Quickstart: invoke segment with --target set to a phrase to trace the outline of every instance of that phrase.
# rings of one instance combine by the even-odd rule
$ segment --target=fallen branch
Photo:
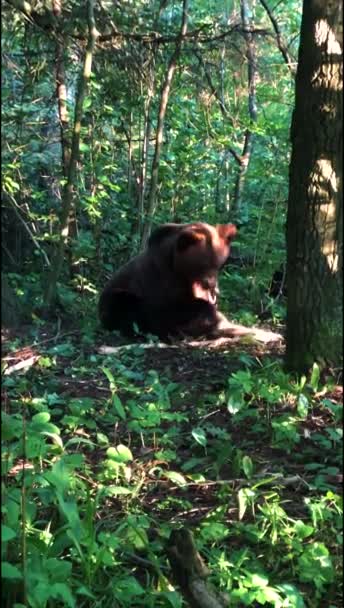
[[[283,344],[283,336],[262,328],[252,327],[251,328],[231,323],[224,318],[219,325],[219,329],[216,336],[212,338],[208,338],[193,340],[186,339],[172,343],[157,342],[151,343],[137,343],[126,344],[115,347],[104,345],[100,346],[97,350],[98,354],[108,355],[117,354],[123,351],[132,350],[138,347],[144,349],[155,349],[162,348],[177,349],[183,347],[215,347],[226,343],[231,344],[239,342],[246,344],[255,344],[256,342],[265,344],[274,343]]]
[[[104,345],[99,347],[97,350],[98,354],[108,355],[117,354],[123,351],[130,350],[137,348],[143,349],[162,348],[178,348],[178,345],[171,345],[164,343],[133,343],[131,344],[127,344],[116,347],[108,346]]]
[[[40,357],[38,354],[27,359],[20,361],[20,362],[6,368],[3,373],[5,375],[10,375],[16,371],[25,370],[25,371],[34,365]]]
[[[272,484],[286,487],[289,486],[297,486],[302,485],[305,487],[309,488],[309,484],[298,474],[286,477],[284,477],[282,473],[271,473],[270,475],[264,474],[260,474],[252,477],[250,480],[242,478],[238,478],[217,480],[211,480],[195,482],[187,482],[181,486],[184,489],[194,487],[198,487],[225,486],[234,485],[238,488],[249,486],[255,486],[268,485]],[[169,491],[180,490],[181,485],[174,485],[169,488]],[[168,483],[168,480],[159,480],[153,479],[154,483]]]

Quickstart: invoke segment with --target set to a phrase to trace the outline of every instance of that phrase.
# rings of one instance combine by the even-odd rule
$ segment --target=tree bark
[[[23,319],[23,312],[19,303],[19,301],[14,291],[9,284],[7,278],[3,272],[1,275],[1,322],[3,328],[17,328],[20,324]]]
[[[228,606],[228,597],[215,589],[207,579],[210,574],[210,571],[197,550],[192,532],[186,528],[177,530],[173,530],[167,545],[167,553],[171,568],[174,581],[179,587],[190,608],[224,608]]]
[[[298,66],[296,80],[295,106],[291,129],[292,151],[290,169],[287,226],[287,281],[288,289],[287,312],[287,340],[286,363],[288,369],[301,373],[306,372],[315,360],[322,365],[339,362],[341,350],[342,320],[341,312],[342,304],[342,89],[342,3],[338,0],[304,0]]]

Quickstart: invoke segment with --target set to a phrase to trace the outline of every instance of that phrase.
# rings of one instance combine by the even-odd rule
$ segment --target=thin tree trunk
[[[62,158],[62,170],[64,178],[67,179],[69,163],[70,163],[70,143],[68,140],[67,130],[69,125],[69,119],[67,105],[67,92],[64,63],[64,45],[59,36],[57,34],[56,45],[56,93],[58,105],[58,109]],[[62,7],[61,0],[53,0],[53,12],[56,18],[61,18]]]
[[[342,349],[342,180],[342,82],[343,70],[342,47],[342,3],[337,0],[304,0],[296,86],[295,105],[291,130],[292,151],[290,173],[287,225],[287,280],[288,290],[287,313],[287,340],[286,363],[289,370],[304,373],[316,361],[322,365],[329,363],[338,363]]]
[[[70,216],[72,209],[79,151],[81,123],[83,112],[83,105],[88,83],[91,73],[93,54],[98,34],[95,24],[94,15],[94,0],[88,0],[88,10],[87,8],[89,33],[85,56],[83,70],[80,76],[76,100],[70,162],[69,162],[67,183],[64,189],[60,225],[60,235],[51,274],[49,278],[46,295],[46,307],[49,308],[55,303],[57,290],[57,282],[60,275],[63,262],[65,248],[68,243],[68,239]]]
[[[57,33],[56,40],[56,91],[58,106],[62,162],[62,171],[64,179],[68,180],[68,171],[71,155],[71,143],[68,136],[69,118],[67,104],[67,92],[64,61],[64,44],[61,39],[61,35]],[[71,239],[77,237],[77,223],[75,205],[73,203],[69,217],[68,234]],[[62,0],[53,0],[52,9],[56,19],[61,18],[62,10]],[[73,265],[73,261],[72,250],[69,241],[69,245],[66,254],[68,258],[68,263],[69,271],[72,276],[77,270]]]
[[[129,131],[127,135],[128,147],[128,167],[127,171],[128,187],[128,199],[131,201],[133,189],[133,177],[132,173],[133,173],[132,169],[133,159],[132,133],[132,111],[129,118]],[[135,175],[134,178],[135,180]]]
[[[185,37],[187,29],[188,7],[188,0],[183,0],[182,18],[181,29],[176,44],[176,48],[170,59],[165,79],[162,87],[158,117],[155,148],[151,173],[151,179],[146,218],[143,228],[143,232],[141,242],[141,250],[145,247],[151,230],[152,220],[156,207],[156,198],[158,182],[158,177],[161,149],[163,137],[164,122],[171,85],[174,74],[180,54],[182,42]]]
[[[241,0],[240,4],[241,8],[241,17],[246,45],[247,70],[248,82],[248,108],[250,120],[253,125],[257,119],[256,84],[257,76],[255,45],[253,35],[250,31],[252,25],[249,15],[249,9],[248,0]],[[252,153],[253,137],[252,129],[248,128],[245,133],[244,139],[244,143],[234,189],[233,200],[233,209],[240,211],[242,203],[242,194],[246,175]]]
[[[241,8],[241,18],[246,46],[247,69],[248,85],[248,110],[251,123],[254,124],[257,120],[256,82],[257,78],[256,55],[254,39],[253,35],[251,31],[252,25],[249,15],[249,0],[241,0],[240,4]],[[253,135],[252,131],[249,127],[245,132],[242,153],[237,153],[233,146],[227,149],[235,160],[237,165],[237,172],[231,206],[233,209],[240,210],[242,201],[242,195],[246,174],[252,153]],[[203,59],[202,52],[196,52],[196,55],[203,68],[210,90],[217,100],[223,117],[233,125],[233,121],[224,100],[223,93],[219,93],[213,82],[210,72]],[[221,83],[223,82],[222,71],[221,67]],[[222,67],[223,58],[221,58],[221,65]]]
[[[144,133],[142,151],[141,169],[140,182],[140,191],[139,210],[138,208],[139,216],[139,232],[141,236],[142,234],[143,225],[144,219],[144,203],[146,190],[147,172],[147,167],[149,151],[149,143],[151,131],[151,118],[150,114],[151,110],[151,105],[153,97],[153,90],[151,87],[148,93],[148,98],[146,104],[144,115]]]

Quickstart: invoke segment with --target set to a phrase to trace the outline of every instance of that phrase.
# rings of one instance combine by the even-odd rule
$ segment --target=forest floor
[[[278,385],[283,363],[284,345],[271,346],[227,340],[191,342],[167,345],[157,344],[125,344],[118,338],[97,331],[88,336],[74,330],[45,324],[39,328],[25,327],[20,332],[2,331],[2,357],[5,382],[2,390],[3,410],[13,414],[12,404],[18,403],[18,391],[33,403],[33,413],[42,411],[42,402],[51,404],[51,422],[60,426],[62,443],[75,436],[86,443],[75,443],[75,452],[82,451],[87,465],[87,477],[94,488],[109,446],[127,445],[132,455],[121,484],[136,487],[141,511],[152,529],[182,525],[198,527],[202,543],[218,543],[233,552],[252,542],[252,560],[261,560],[254,547],[262,527],[272,543],[277,543],[279,557],[272,551],[266,565],[273,582],[284,580],[286,567],[282,558],[288,533],[286,521],[310,521],[308,501],[329,494],[323,505],[327,510],[341,490],[342,472],[339,464],[341,439],[338,429],[342,404],[342,388],[339,377],[330,372],[326,382],[311,389],[302,402],[306,409],[303,413],[289,393]],[[313,590],[314,564],[309,567],[309,575],[299,575],[298,586],[302,593],[313,598],[307,606],[340,607],[338,584],[341,548],[337,543],[337,511],[333,506],[333,515],[327,520],[328,529],[323,535],[333,560],[333,575],[325,574]],[[103,521],[116,520],[123,515],[123,499],[114,492],[99,508],[96,518]],[[268,511],[274,501],[282,508],[274,522]],[[24,462],[16,461],[8,475],[13,477]],[[143,581],[145,568],[143,560],[137,575]],[[26,379],[22,388],[16,387],[15,377]],[[231,399],[231,388],[239,398],[239,404]],[[107,477],[106,472],[101,474],[102,484]],[[107,353],[105,346],[116,350]],[[253,495],[244,494],[250,488]],[[218,512],[218,531],[215,525]]]

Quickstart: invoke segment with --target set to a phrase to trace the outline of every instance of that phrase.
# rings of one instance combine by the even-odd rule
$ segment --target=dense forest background
[[[341,384],[342,226],[342,8],[338,0],[90,0],[2,0],[2,344],[2,605],[7,608],[220,608],[242,606],[284,608],[339,608],[342,604],[342,388]],[[220,310],[247,327],[260,324],[287,337],[269,345],[252,340],[185,340],[165,345],[152,336],[131,341],[100,328],[97,310],[98,296],[111,274],[143,248],[153,227],[168,222],[234,223],[239,227],[229,261],[220,273]]]
[[[181,42],[182,5],[178,3],[103,3],[94,7],[95,24],[99,34],[87,90],[76,118],[75,105],[80,98],[85,48],[88,36],[87,11],[77,3],[52,6],[52,11],[40,4],[30,15],[4,4],[3,69],[3,176],[4,200],[3,223],[3,267],[11,285],[20,291],[26,313],[46,301],[49,270],[53,262],[53,247],[61,235],[61,215],[66,207],[69,240],[64,239],[64,261],[58,287],[59,300],[66,308],[80,311],[81,292],[87,300],[103,285],[106,277],[138,250],[148,226],[166,221],[236,222],[241,228],[234,256],[240,257],[244,272],[234,274],[224,287],[224,301],[230,299],[232,313],[245,303],[246,313],[259,314],[267,305],[266,296],[274,271],[279,270],[285,259],[285,222],[288,187],[289,135],[301,14],[300,2],[280,2],[273,12],[265,2],[195,2],[189,7],[186,34]],[[68,180],[70,157],[76,154],[73,128],[80,117],[80,154],[74,171],[72,201],[65,203],[64,180]],[[167,106],[157,154],[157,130],[160,126],[163,102]],[[172,80],[166,95],[166,79]]]

